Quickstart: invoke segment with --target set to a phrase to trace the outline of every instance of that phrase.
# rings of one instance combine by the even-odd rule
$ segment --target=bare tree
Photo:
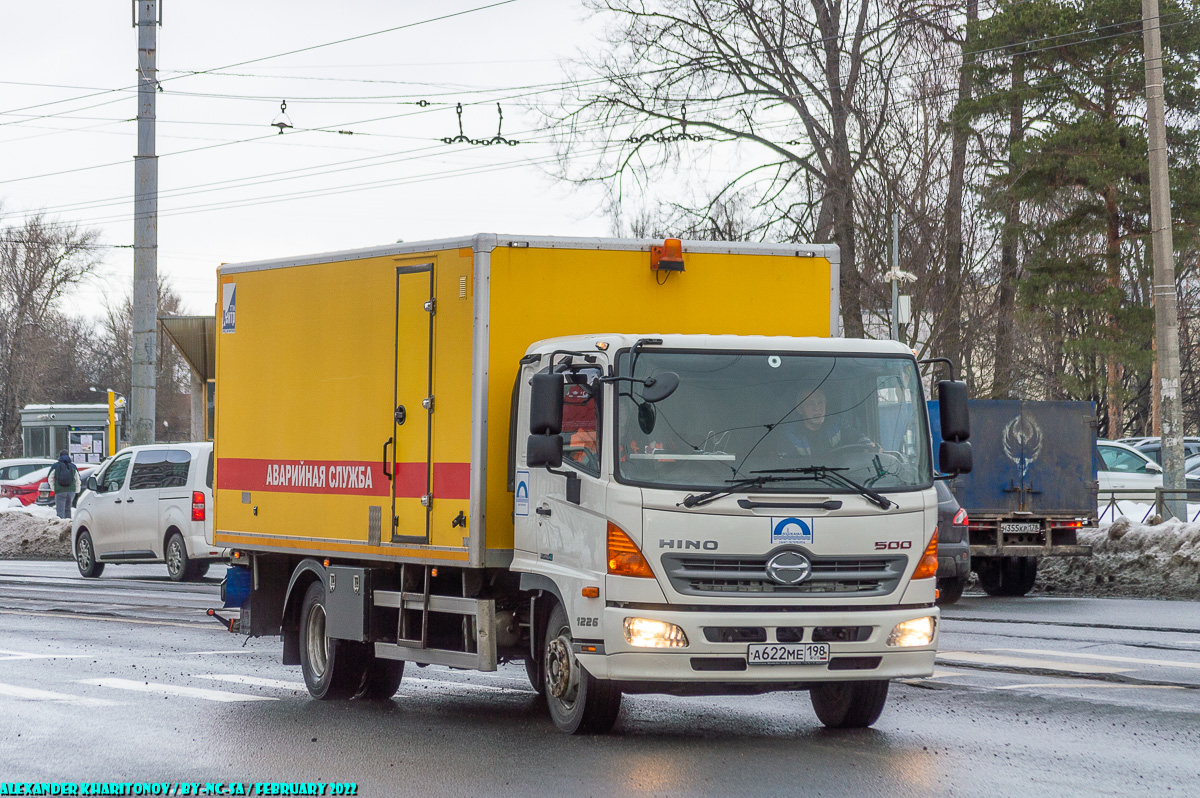
[[[40,215],[28,218],[21,226],[0,226],[0,450],[11,453],[20,449],[20,428],[19,409],[37,389],[39,361],[45,354],[44,345],[47,339],[75,334],[52,325],[60,320],[58,305],[65,295],[95,271],[100,261],[96,251],[97,232],[52,222]]]
[[[831,241],[840,245],[843,325],[847,335],[864,335],[863,266],[858,252],[856,181],[880,141],[906,41],[921,27],[909,23],[933,11],[914,0],[866,0],[850,6],[837,0],[592,0],[592,6],[611,22],[608,51],[581,62],[580,92],[566,98],[550,125],[558,136],[564,178],[601,181],[608,187],[614,207],[621,209],[628,188],[650,193],[659,175],[672,174],[702,151],[744,167],[689,208],[699,230],[718,222],[724,204],[735,194],[752,214],[743,214],[740,233],[761,239]]]
[[[132,338],[133,314],[132,295],[126,295],[121,301],[108,304],[106,313],[99,323],[99,328],[86,347],[86,357],[90,365],[91,383],[103,387],[110,387],[129,396],[132,377]],[[157,366],[156,416],[159,425],[155,432],[156,440],[184,440],[190,431],[190,376],[188,368],[179,352],[160,329],[157,350],[159,354]],[[165,278],[159,278],[157,306],[161,315],[178,315],[183,313],[182,299]]]

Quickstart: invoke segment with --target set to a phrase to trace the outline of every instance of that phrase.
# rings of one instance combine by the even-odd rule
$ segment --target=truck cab
[[[807,688],[827,725],[869,725],[882,709],[888,679],[930,675],[937,642],[937,505],[925,400],[914,354],[898,343],[835,339],[701,335],[596,335],[545,340],[527,350],[514,392],[512,455],[515,537],[512,570],[522,574],[522,589],[543,591],[562,607],[566,622],[559,645],[562,697],[576,695],[590,681],[618,683],[622,692],[722,693]],[[554,641],[540,640],[533,647],[547,652],[541,667],[555,666]]]

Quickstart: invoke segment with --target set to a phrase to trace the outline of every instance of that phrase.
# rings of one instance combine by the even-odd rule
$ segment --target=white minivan
[[[206,573],[211,562],[226,558],[228,551],[205,542],[211,538],[214,463],[212,442],[159,444],[128,447],[109,459],[95,475],[89,477],[75,509],[72,524],[72,545],[80,573],[85,577],[98,577],[108,563],[135,563],[164,562],[173,581],[197,580]]]

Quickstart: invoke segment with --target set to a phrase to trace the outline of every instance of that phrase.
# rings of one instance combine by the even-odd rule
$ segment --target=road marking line
[[[1073,658],[1090,659],[1136,664],[1196,669],[1200,669],[1200,663],[1153,659],[1136,658],[1106,655],[1057,651],[1034,649],[987,649],[995,651],[1021,651],[1029,653],[1041,654]]]
[[[118,702],[102,699],[60,693],[0,683],[0,696],[6,696],[21,699],[40,701],[50,701],[85,706],[118,706]]]
[[[106,616],[84,615],[67,612],[54,612],[0,609],[0,614],[58,618],[72,620],[84,620],[179,627],[193,629],[197,628],[208,629],[212,631],[226,631],[215,624],[199,622],[179,622],[146,620]]]
[[[933,674],[928,677],[922,677],[925,679],[934,679],[956,677],[977,677],[985,675],[978,671],[966,671],[935,667]]]
[[[45,659],[64,658],[80,658],[94,656],[89,654],[37,654],[8,650],[0,649],[0,661],[11,660]]]
[[[1087,690],[1094,689],[1167,689],[1172,690],[1187,689],[1180,685],[1150,685],[1103,683],[1090,682],[1085,684],[1043,683],[1035,683],[999,686],[992,688],[999,690],[1009,690],[1035,688],[1054,688]]]
[[[308,691],[305,683],[234,674],[195,674],[196,678],[258,686],[303,691]]]
[[[978,652],[947,652],[938,652],[937,659],[941,661],[958,662],[1059,671],[1074,673],[1105,674],[1125,673],[1133,669],[1080,663],[1065,663],[1021,657],[1010,657]]]
[[[77,680],[77,683],[143,692],[160,693],[220,702],[261,701],[273,701],[278,699],[273,697],[236,693],[199,688],[155,683],[147,683],[115,678],[105,678],[106,679]]]
[[[208,651],[186,652],[181,655],[183,656],[195,656],[206,655],[229,654],[243,654],[260,653],[254,649],[243,648],[245,649],[227,650],[216,650]]]

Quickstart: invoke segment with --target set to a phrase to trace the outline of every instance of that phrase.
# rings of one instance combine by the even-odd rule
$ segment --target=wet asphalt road
[[[203,617],[204,608],[218,605],[219,567],[200,585],[172,585],[161,566],[113,566],[98,580],[79,579],[72,563],[0,562],[0,781],[356,782],[359,795],[799,795],[962,796],[1196,794],[1200,786],[1200,604],[1102,599],[991,599],[969,596],[945,613],[938,669],[933,678],[894,684],[885,714],[871,731],[829,732],[821,728],[804,693],[713,699],[636,696],[627,699],[613,734],[570,738],[555,731],[517,664],[490,675],[410,666],[398,697],[387,703],[311,701],[297,668],[278,665],[280,646],[276,639],[242,640]]]

